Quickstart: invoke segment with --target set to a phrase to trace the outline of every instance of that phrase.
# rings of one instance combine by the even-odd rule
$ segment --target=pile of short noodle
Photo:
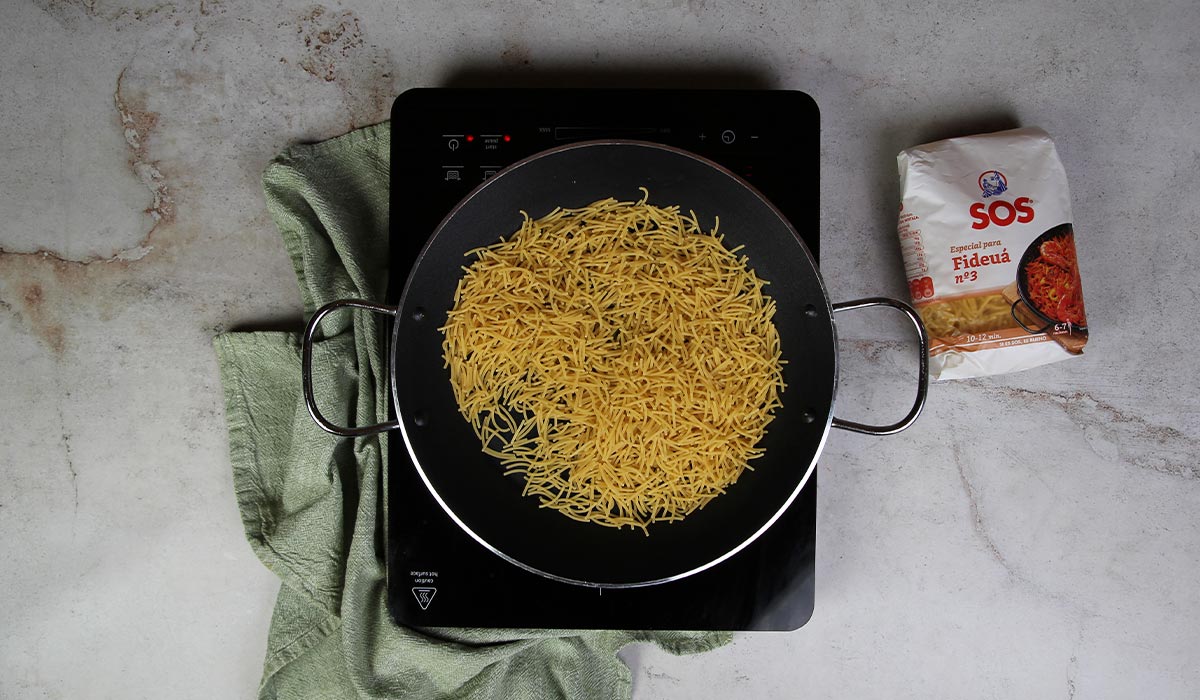
[[[759,446],[784,388],[779,335],[772,320],[776,303],[762,293],[765,283],[715,233],[702,232],[694,216],[648,204],[648,192],[640,202],[619,202],[610,198],[579,209],[558,209],[537,220],[528,218],[511,238],[467,254],[477,256],[460,281],[443,331],[443,350],[458,406],[481,440],[484,451],[500,460],[507,472],[525,476],[524,493],[571,518],[616,527],[647,528],[653,522],[680,520],[726,490],[763,451]]]

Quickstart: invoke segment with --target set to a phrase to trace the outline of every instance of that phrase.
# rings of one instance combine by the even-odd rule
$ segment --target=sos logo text
[[[1011,202],[1001,199],[997,199],[989,203],[977,202],[971,205],[969,209],[973,229],[982,230],[994,225],[1002,227],[1017,223],[1028,223],[1033,221],[1035,214],[1030,197],[1019,197]],[[1007,178],[998,170],[984,171],[979,177],[978,182],[984,198],[997,196],[1007,191],[1008,187]]]

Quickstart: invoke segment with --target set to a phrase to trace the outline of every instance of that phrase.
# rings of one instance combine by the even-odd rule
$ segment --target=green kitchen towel
[[[632,641],[651,641],[676,654],[702,652],[727,642],[727,633],[467,629],[412,629],[395,626],[386,609],[382,538],[387,435],[343,440],[322,432],[308,417],[301,394],[299,333],[235,332],[214,339],[224,390],[236,496],[246,535],[256,555],[283,581],[272,616],[260,698],[628,698],[631,692],[631,675],[615,653]],[[385,122],[319,144],[295,146],[274,159],[262,176],[266,201],[295,269],[306,314],[335,298],[384,299],[388,270],[390,129]],[[314,350],[314,385],[324,414],[342,425],[368,425],[387,415],[386,368],[381,344],[382,318],[369,313],[343,311],[326,318]]]

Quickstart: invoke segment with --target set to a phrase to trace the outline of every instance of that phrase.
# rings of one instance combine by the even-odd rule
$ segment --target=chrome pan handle
[[[835,415],[832,419],[832,427],[855,432],[873,435],[890,435],[900,432],[912,425],[923,410],[926,400],[928,385],[929,340],[927,332],[920,316],[908,303],[891,298],[871,297],[831,305],[834,313],[878,306],[887,306],[898,310],[905,314],[914,326],[918,336],[919,369],[917,393],[914,404],[906,416],[898,422],[883,426],[870,425],[839,419]]]
[[[313,338],[321,320],[331,312],[345,308],[356,308],[396,317],[398,308],[355,299],[344,299],[332,302],[320,308],[311,318],[304,332],[302,346],[302,364],[303,390],[306,407],[314,422],[325,431],[343,437],[356,437],[372,435],[399,427],[398,419],[364,427],[350,428],[339,426],[326,419],[320,412],[317,406],[312,382]]]

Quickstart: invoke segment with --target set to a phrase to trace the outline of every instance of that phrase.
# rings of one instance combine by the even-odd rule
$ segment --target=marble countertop
[[[1020,125],[1039,125],[1054,135],[1070,179],[1092,337],[1084,357],[1017,374],[933,385],[925,415],[903,435],[882,439],[837,432],[822,459],[815,616],[794,633],[744,634],[709,655],[679,658],[639,645],[621,653],[633,669],[635,698],[819,697],[1186,698],[1200,696],[1200,465],[1200,364],[1197,360],[1200,173],[1200,6],[1193,1],[1028,7],[1002,3],[722,3],[706,0],[473,3],[118,2],[43,0],[8,4],[0,33],[0,145],[0,394],[5,425],[0,448],[0,697],[251,698],[255,695],[277,581],[250,553],[235,508],[212,336],[236,326],[297,328],[301,309],[292,270],[264,208],[258,176],[270,157],[290,143],[323,139],[386,118],[392,99],[407,87],[446,84],[481,75],[520,83],[582,75],[609,82],[771,87],[806,90],[823,108],[822,267],[834,299],[906,292],[895,233],[896,151],[935,138]],[[844,378],[837,411],[852,420],[901,413],[911,388],[897,377],[912,363],[898,327],[867,314],[843,329]]]

